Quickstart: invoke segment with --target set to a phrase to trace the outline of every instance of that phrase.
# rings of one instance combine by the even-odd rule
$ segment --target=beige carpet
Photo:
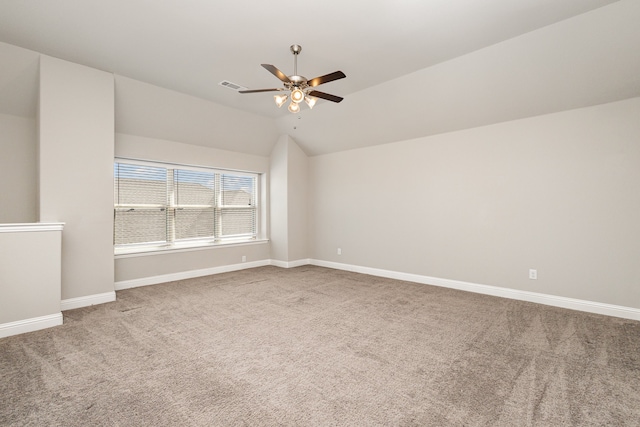
[[[636,426],[640,425],[640,322],[636,322],[311,266],[288,269],[265,267],[117,292],[117,302],[64,312],[64,326],[0,340],[0,426],[329,426]]]

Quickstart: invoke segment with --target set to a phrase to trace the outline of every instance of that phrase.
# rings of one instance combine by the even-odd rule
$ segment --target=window
[[[257,239],[257,198],[258,174],[171,165],[162,165],[126,160],[117,160],[114,165],[114,242],[116,253],[151,250],[162,248],[182,248],[234,241],[247,241]]]

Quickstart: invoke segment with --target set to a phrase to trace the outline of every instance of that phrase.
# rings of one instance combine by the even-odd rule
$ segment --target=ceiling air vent
[[[220,85],[228,88],[235,91],[241,90],[245,90],[248,89],[244,87],[234,83],[227,81],[222,81],[218,84]]]

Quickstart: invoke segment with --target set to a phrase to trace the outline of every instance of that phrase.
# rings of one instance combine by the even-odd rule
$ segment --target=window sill
[[[255,239],[257,240],[243,241],[236,241],[217,243],[205,243],[195,246],[182,247],[178,246],[150,246],[122,249],[121,249],[114,253],[115,259],[128,258],[147,256],[172,253],[205,250],[238,246],[265,244],[270,241],[267,239]]]

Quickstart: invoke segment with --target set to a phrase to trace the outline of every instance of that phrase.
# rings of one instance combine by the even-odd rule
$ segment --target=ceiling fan
[[[311,79],[298,75],[297,70],[297,57],[303,48],[299,45],[295,44],[289,47],[294,57],[294,73],[290,76],[286,75],[273,65],[267,64],[261,64],[261,66],[274,75],[284,83],[284,88],[259,89],[253,90],[241,90],[240,93],[251,93],[275,91],[290,91],[291,102],[288,109],[291,113],[296,113],[300,111],[300,103],[304,100],[312,109],[319,97],[337,103],[341,102],[344,98],[315,90],[313,88],[325,83],[340,79],[347,77],[342,71],[338,71]],[[289,96],[286,93],[281,95],[274,95],[274,99],[278,107],[282,107],[286,102]]]

